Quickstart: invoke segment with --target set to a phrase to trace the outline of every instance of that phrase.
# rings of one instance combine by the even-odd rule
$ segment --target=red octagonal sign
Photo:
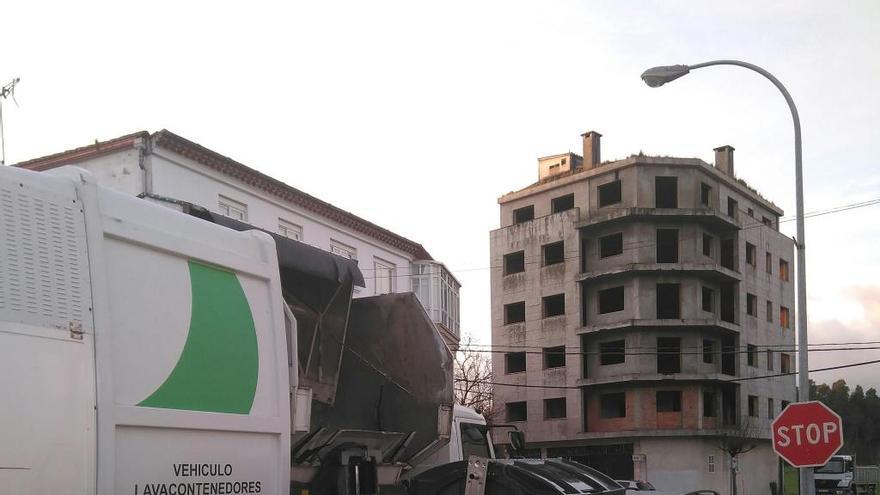
[[[843,445],[842,425],[840,416],[821,402],[811,401],[812,402],[793,403],[787,406],[772,423],[773,447],[775,452],[795,467],[823,466]]]

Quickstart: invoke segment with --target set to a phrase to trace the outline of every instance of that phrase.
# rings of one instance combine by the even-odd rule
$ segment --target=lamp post
[[[782,83],[765,69],[749,63],[735,60],[718,60],[692,65],[659,66],[647,70],[640,76],[649,87],[657,87],[686,75],[692,70],[715,65],[731,65],[743,67],[755,71],[768,79],[780,90],[789,106],[793,118],[795,146],[796,206],[797,287],[798,325],[798,400],[802,402],[809,400],[808,356],[807,351],[807,311],[805,269],[805,248],[801,135],[799,116],[796,107],[790,95]],[[800,495],[814,495],[813,468],[800,468]]]

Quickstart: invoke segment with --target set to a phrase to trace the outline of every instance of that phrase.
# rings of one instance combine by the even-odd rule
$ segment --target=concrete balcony
[[[611,209],[607,211],[602,210],[584,215],[577,224],[577,228],[587,230],[594,227],[603,226],[612,223],[641,219],[652,219],[691,222],[697,222],[718,231],[740,230],[743,224],[737,219],[728,216],[716,210],[707,208],[653,208],[629,207]]]
[[[582,282],[592,282],[614,277],[628,275],[654,274],[673,275],[677,274],[686,275],[695,275],[716,281],[720,283],[729,283],[741,281],[741,274],[717,263],[629,263],[598,270],[587,271],[579,274],[575,280]]]
[[[602,332],[609,332],[624,329],[630,329],[650,327],[655,328],[669,327],[682,328],[691,328],[695,330],[710,329],[716,330],[720,333],[739,333],[740,329],[738,324],[725,321],[718,318],[702,319],[622,319],[618,321],[609,322],[599,325],[589,325],[578,328],[576,334],[592,334]]]
[[[664,374],[654,373],[634,372],[594,378],[584,378],[576,380],[576,385],[582,387],[587,388],[592,387],[628,385],[647,385],[692,382],[709,382],[740,384],[737,382],[730,382],[731,379],[737,377],[718,372],[710,373],[686,373]]]

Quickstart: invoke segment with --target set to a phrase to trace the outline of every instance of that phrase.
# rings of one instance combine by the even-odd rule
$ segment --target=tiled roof
[[[151,139],[154,145],[172,151],[195,161],[205,166],[323,217],[410,254],[417,260],[433,260],[431,256],[422,245],[319,199],[247,166],[169,131],[164,129],[153,134],[143,131],[82,147],[22,162],[14,166],[40,171],[78,162],[134,146],[141,139]]]

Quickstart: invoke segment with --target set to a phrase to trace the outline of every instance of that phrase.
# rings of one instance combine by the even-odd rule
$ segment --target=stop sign
[[[843,445],[842,425],[840,416],[821,402],[813,401],[789,404],[772,423],[773,448],[776,453],[795,467],[824,466],[828,461]]]

